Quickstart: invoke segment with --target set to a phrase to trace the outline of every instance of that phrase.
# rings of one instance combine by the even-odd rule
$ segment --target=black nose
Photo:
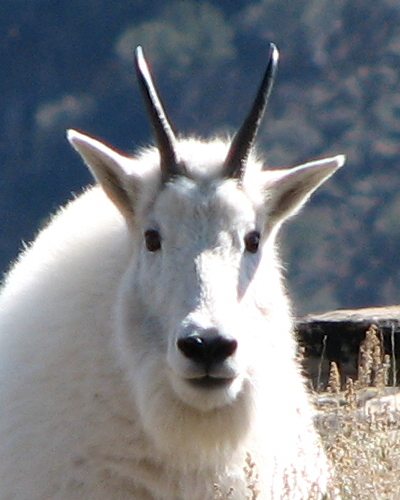
[[[207,331],[202,335],[194,334],[178,339],[177,345],[180,350],[186,357],[207,367],[209,367],[213,364],[217,364],[223,361],[230,356],[233,355],[237,348],[237,341],[234,339],[225,337],[213,331]]]

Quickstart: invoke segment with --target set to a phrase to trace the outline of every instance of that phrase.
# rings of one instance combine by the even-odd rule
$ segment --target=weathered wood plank
[[[400,306],[381,307],[354,309],[345,309],[327,312],[322,314],[311,314],[297,319],[296,328],[299,340],[304,349],[305,361],[305,369],[310,376],[314,386],[320,386],[326,383],[329,371],[329,361],[335,361],[338,365],[343,377],[350,376],[355,378],[357,371],[358,354],[360,342],[364,339],[366,330],[373,324],[377,326],[380,332],[385,352],[391,355],[394,353],[396,359],[400,361]]]

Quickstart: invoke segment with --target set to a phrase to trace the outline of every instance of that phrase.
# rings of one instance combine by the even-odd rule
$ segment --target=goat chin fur
[[[133,357],[120,308],[125,299],[124,274],[129,267],[132,250],[130,231],[122,216],[99,187],[92,187],[62,208],[20,257],[5,279],[0,301],[0,500],[95,499],[212,500],[218,492],[237,500],[245,499],[251,488],[251,475],[256,473],[260,499],[306,499],[311,491],[324,492],[329,478],[328,464],[312,424],[312,409],[295,356],[291,317],[272,243],[267,250],[271,255],[271,295],[276,297],[265,315],[261,306],[250,328],[264,329],[253,352],[252,372],[234,403],[205,412],[186,405],[176,397],[158,363],[140,365],[140,353]],[[144,164],[155,161],[155,152],[145,154]],[[244,473],[250,462],[255,464],[254,471]]]

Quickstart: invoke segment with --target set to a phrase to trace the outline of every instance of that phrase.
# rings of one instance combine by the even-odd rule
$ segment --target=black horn
[[[154,132],[156,141],[160,156],[160,165],[163,181],[165,182],[173,176],[182,175],[186,172],[183,164],[179,158],[176,149],[176,137],[157,92],[150,72],[143,53],[142,46],[137,46],[135,53],[135,65],[137,76]]]
[[[279,53],[275,45],[271,43],[270,48],[269,62],[262,81],[250,112],[239,130],[234,137],[227,155],[224,165],[224,175],[227,177],[240,179],[243,175],[248,157],[251,151],[252,146],[269,98],[273,85],[277,69]]]

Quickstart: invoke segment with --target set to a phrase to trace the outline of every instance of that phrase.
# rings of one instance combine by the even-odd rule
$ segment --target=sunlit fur
[[[243,182],[220,179],[219,173],[229,145],[220,139],[205,143],[193,139],[179,142],[179,151],[188,167],[188,175],[161,184],[157,151],[150,149],[133,159],[118,157],[121,179],[132,206],[110,194],[107,177],[107,147],[79,133],[70,133],[70,139],[120,210],[108,198],[100,186],[91,188],[60,210],[6,276],[0,300],[0,499],[17,500],[69,499],[213,500],[216,488],[234,500],[245,500],[249,481],[243,469],[249,452],[257,467],[259,499],[305,499],[313,487],[322,492],[328,479],[328,466],[312,423],[312,411],[297,362],[289,307],[282,284],[274,240],[281,222],[300,207],[311,192],[342,164],[340,157],[309,167],[294,176],[300,197],[287,200],[281,193],[294,191],[285,173],[262,171],[262,163],[251,157]],[[176,338],[194,327],[214,327],[238,340],[238,350],[217,369],[232,376],[232,384],[220,389],[194,388],[186,379],[196,376],[196,367],[176,349]],[[147,228],[158,228],[162,237],[162,250],[151,253],[145,248],[143,234]],[[255,227],[261,231],[263,245],[255,255],[245,251],[243,237]],[[314,178],[306,173],[315,169]]]

